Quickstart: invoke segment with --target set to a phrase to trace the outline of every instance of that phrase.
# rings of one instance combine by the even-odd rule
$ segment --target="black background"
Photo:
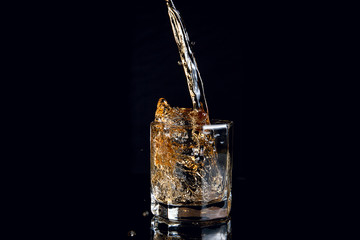
[[[17,12],[28,14],[27,21],[12,21],[19,25],[19,37],[13,37],[15,46],[12,57],[25,65],[13,73],[25,75],[26,82],[17,88],[26,98],[21,102],[24,137],[26,155],[35,160],[26,164],[23,171],[27,173],[27,168],[35,168],[35,183],[27,183],[24,196],[29,200],[29,220],[35,215],[43,219],[57,219],[46,223],[47,230],[59,235],[74,231],[78,237],[86,235],[126,239],[128,230],[136,230],[138,239],[148,239],[150,218],[141,216],[143,212],[150,209],[149,198],[149,124],[153,119],[158,99],[164,96],[172,106],[190,107],[190,100],[183,71],[177,64],[179,58],[168,17],[165,1],[150,1],[140,0],[127,3],[68,5],[37,6],[41,13],[28,11],[28,6],[17,6]],[[322,94],[330,83],[328,77],[325,85],[323,55],[328,44],[319,37],[326,26],[322,21],[311,21],[317,18],[318,7],[254,2],[175,1],[175,5],[182,15],[191,40],[195,43],[193,49],[202,76],[211,118],[234,120],[234,197],[232,217],[234,239],[249,239],[262,236],[291,237],[320,227],[316,223],[324,213],[316,196],[327,187],[313,181],[323,170],[318,161],[323,158],[323,138],[325,122],[317,118],[326,107]]]

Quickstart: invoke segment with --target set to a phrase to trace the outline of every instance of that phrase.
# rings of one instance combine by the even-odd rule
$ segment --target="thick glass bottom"
[[[172,222],[159,217],[154,216],[151,222],[152,235],[152,239],[163,239],[161,240],[168,239],[200,239],[198,240],[211,239],[218,240],[222,239],[226,240],[231,239],[231,220],[228,218],[220,220],[203,221],[201,222],[182,221]]]
[[[157,201],[153,195],[151,195],[151,210],[154,215],[166,219],[173,221],[207,221],[217,219],[223,219],[228,218],[231,208],[231,194],[230,198],[223,201],[209,204],[205,205],[197,205],[195,206],[191,205],[170,205],[161,203]]]

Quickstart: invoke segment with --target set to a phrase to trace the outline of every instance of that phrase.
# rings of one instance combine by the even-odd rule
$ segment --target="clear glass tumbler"
[[[155,122],[151,123],[150,149],[151,173],[151,210],[154,215],[173,221],[202,221],[228,218],[231,208],[232,168],[232,148],[233,122],[225,120],[212,120],[210,125],[194,125],[190,124],[180,125],[170,125],[165,123]]]

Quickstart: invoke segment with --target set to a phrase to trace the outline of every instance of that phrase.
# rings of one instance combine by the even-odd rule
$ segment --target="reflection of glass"
[[[151,209],[153,214],[170,220],[206,220],[219,219],[228,217],[231,207],[232,138],[232,121],[214,120],[210,124],[202,125],[187,124],[181,125],[174,123],[152,122],[151,127]]]
[[[154,216],[151,222],[152,238],[150,239],[157,240],[178,240],[182,239],[205,240],[226,240],[231,239],[231,219],[226,219],[222,221],[191,222],[173,222],[162,219]]]

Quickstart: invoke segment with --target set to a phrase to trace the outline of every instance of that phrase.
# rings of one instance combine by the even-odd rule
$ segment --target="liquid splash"
[[[201,205],[202,203],[219,202],[224,196],[224,191],[225,183],[223,178],[223,174],[216,164],[218,158],[215,143],[215,139],[211,131],[202,129],[208,122],[207,114],[202,110],[186,108],[171,107],[165,99],[160,98],[155,116],[155,120],[151,128],[151,155],[152,159],[151,168],[152,195],[160,202],[173,205],[182,204],[188,204]]]
[[[200,109],[204,108],[207,113],[209,113],[204,91],[203,83],[198,68],[194,55],[191,49],[192,42],[190,42],[189,37],[179,12],[175,7],[172,0],[166,0],[167,7],[171,25],[175,40],[178,47],[179,52],[181,61],[185,74],[187,81],[189,91],[193,105],[193,109]]]

